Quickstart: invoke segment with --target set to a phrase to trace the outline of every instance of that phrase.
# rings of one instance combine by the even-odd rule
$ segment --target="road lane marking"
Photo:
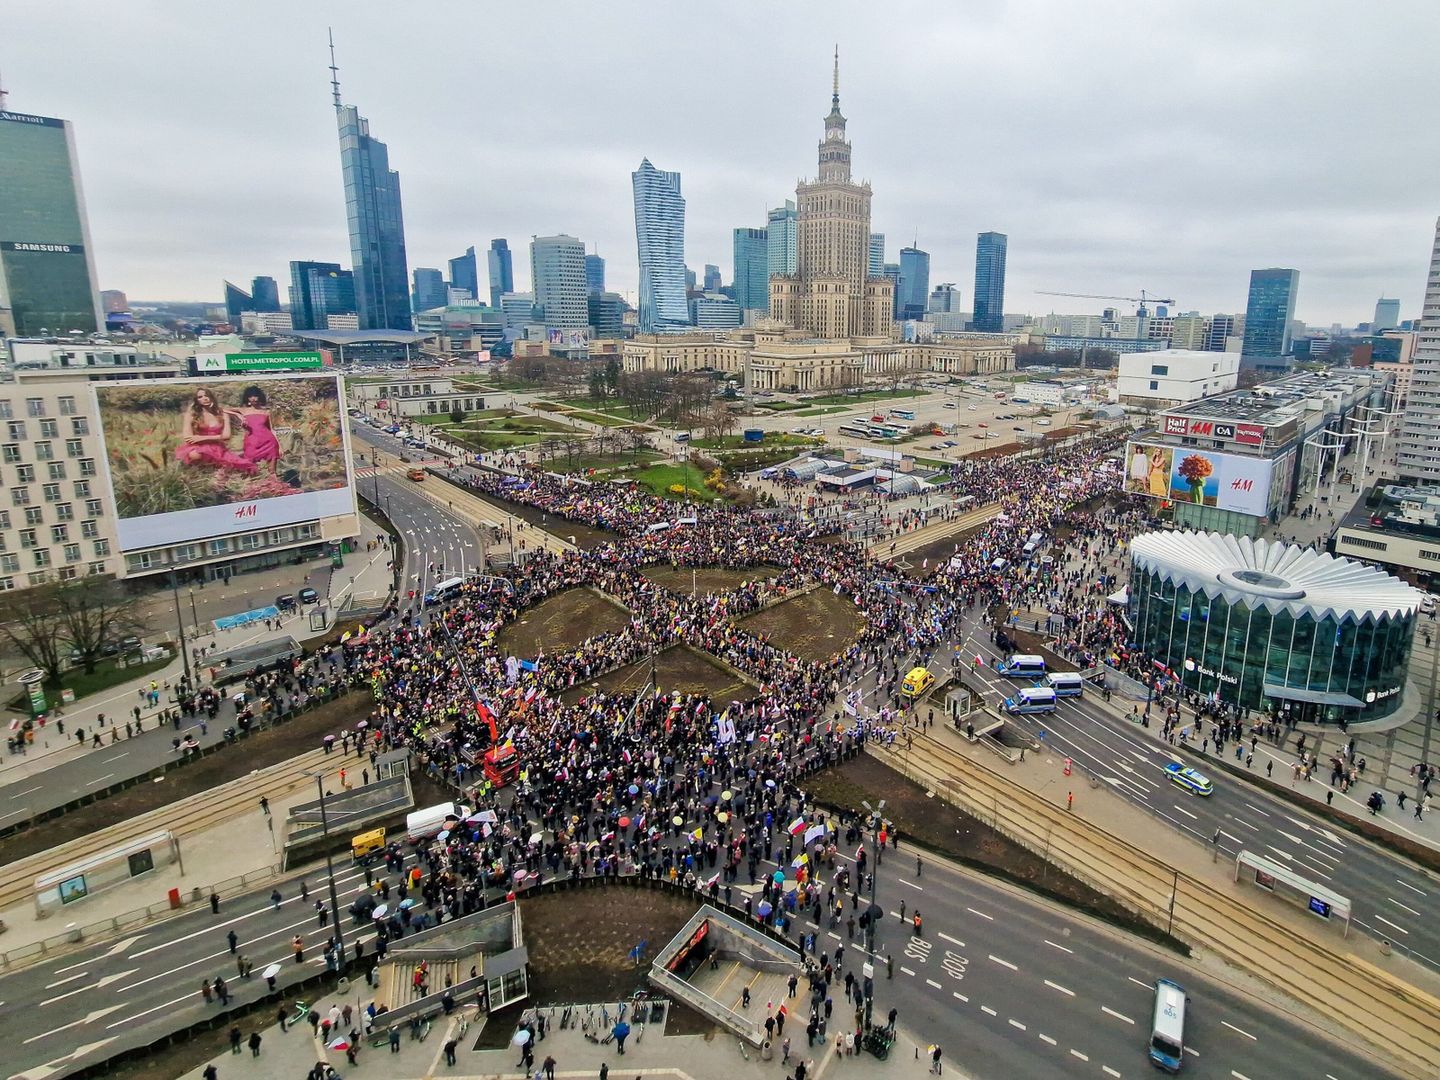
[[[1127,1016],[1107,1007],[1109,1006],[1102,1006],[1102,1012],[1129,1024],[1133,1025],[1135,1021]]]
[[[1102,1066],[1102,1071],[1108,1075],[1117,1078],[1121,1077],[1122,1074],[1116,1070],[1108,1066]]]
[[[1018,971],[1017,965],[1002,959],[992,954],[988,954],[988,957],[991,961],[996,963],[1011,970]]]
[[[1402,927],[1379,915],[1375,915],[1374,917],[1376,921],[1381,922],[1408,936],[1409,932]]]
[[[983,912],[977,910],[973,908],[967,907],[966,910],[989,921],[994,921],[993,917]]]
[[[124,1007],[120,1005],[115,1005],[91,1012],[83,1017],[46,1032],[41,1033],[24,1040],[24,1044],[28,1045],[50,1036],[74,1027],[86,1025]],[[188,993],[185,998],[192,997]],[[174,1001],[166,1004],[175,1004]]]
[[[1007,1020],[1010,1025],[1022,1031],[1028,1030],[1025,1024],[1015,1019],[1011,1018]]]
[[[950,936],[942,932],[937,935],[941,939],[946,941],[959,947],[965,947],[965,943]]]
[[[100,783],[114,775],[113,773],[107,773],[88,782],[87,781],[85,786],[93,786]]]
[[[1241,1035],[1255,1042],[1257,1037],[1231,1024],[1227,1021],[1221,1020],[1222,1025],[1227,1027]]]
[[[1128,980],[1153,992],[1155,988],[1154,984],[1141,981],[1133,977],[1127,976]]]
[[[1413,915],[1418,917],[1422,914],[1414,909],[1409,907],[1390,897],[1386,897],[1388,901]]]
[[[958,1000],[964,1003],[968,1003],[969,1001],[968,997],[958,992],[952,992],[952,996]]]
[[[1083,1061],[1089,1062],[1089,1056],[1073,1048],[1069,1050],[1070,1054]]]
[[[41,786],[38,786],[27,789],[25,789],[10,796],[11,800],[20,798],[27,794],[41,790]]]
[[[80,973],[64,978],[52,983],[48,984],[44,987],[47,990],[55,988],[85,977],[89,972],[80,972]]]
[[[17,816],[28,812],[23,808],[18,810],[10,812],[0,816],[0,820],[4,820],[12,816]]]
[[[980,1005],[981,1011],[993,1017],[998,1016],[997,1012],[988,1006]]]
[[[1231,1070],[1231,1076],[1237,1080],[1250,1080],[1250,1078],[1243,1074],[1235,1070]]]
[[[902,878],[898,879],[900,883],[908,886],[918,891],[924,891],[923,887],[914,884],[905,879]]]
[[[109,758],[103,759],[102,763],[109,763],[129,755],[130,751],[126,751]]]
[[[1193,820],[1198,820],[1198,816],[1183,808],[1178,804],[1172,804],[1176,810]]]
[[[1069,948],[1049,940],[1045,938],[1045,943],[1055,948],[1068,954],[1073,954],[1073,950]]]
[[[942,985],[938,982],[928,978],[924,981],[930,986],[936,989],[943,989]]]
[[[903,973],[909,976],[914,977],[916,973],[912,970],[902,965],[900,969]]]
[[[1423,897],[1429,894],[1409,884],[1402,880],[1397,878],[1397,883],[1409,889]]]
[[[1187,1045],[1184,1048],[1186,1053],[1188,1053],[1198,1058],[1200,1056],[1198,1051]],[[1331,1080],[1335,1080],[1332,1077]]]
[[[1247,802],[1245,804],[1247,808],[1267,818],[1272,815]]]
[[[1066,995],[1072,997],[1076,996],[1074,991],[1049,980],[1043,980],[1045,985]]]
[[[1037,1033],[1037,1037],[1048,1044],[1052,1046],[1058,1045],[1055,1039],[1043,1033]]]
[[[1260,831],[1258,827],[1240,818],[1234,818],[1233,820],[1239,825],[1247,828],[1254,832],[1258,832]]]

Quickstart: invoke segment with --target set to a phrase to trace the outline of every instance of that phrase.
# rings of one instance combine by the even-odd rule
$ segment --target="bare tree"
[[[33,587],[17,592],[7,600],[7,617],[0,625],[0,632],[32,664],[43,671],[48,682],[58,683],[67,651],[66,621],[56,595],[59,586],[48,584]]]
[[[87,673],[93,672],[104,651],[106,645],[121,637],[142,632],[147,627],[137,615],[138,597],[126,592],[114,577],[95,575],[60,584],[55,590],[55,599],[64,629],[65,638],[76,654],[76,658]]]

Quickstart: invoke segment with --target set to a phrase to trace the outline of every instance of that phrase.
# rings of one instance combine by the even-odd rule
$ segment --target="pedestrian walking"
[[[220,898],[217,892],[212,891],[209,897],[209,901],[213,914],[219,914],[220,910]]]
[[[231,929],[227,934],[227,939],[229,946],[229,950],[232,955],[237,953],[238,949],[238,936],[235,930]]]
[[[274,910],[278,911],[280,908],[282,900],[282,896],[278,889],[272,891],[270,898]]]
[[[936,1075],[941,1075],[942,1071],[941,1063],[942,1051],[941,1047],[937,1044],[930,1047],[931,1064],[930,1073]]]
[[[203,1080],[218,1080],[218,1071],[213,1064],[209,1064],[205,1068],[202,1073]]]
[[[297,934],[292,940],[292,949],[295,963],[299,964],[303,963],[303,957],[304,945],[302,937]]]
[[[552,1056],[547,1056],[543,1062],[543,1069],[546,1080],[554,1080],[556,1064],[556,1059]]]
[[[282,1003],[277,1009],[277,1021],[282,1032],[288,1031],[288,1015],[285,1007]],[[273,977],[271,980],[273,990]]]
[[[445,1043],[443,1047],[446,1065],[453,1067],[456,1063],[456,1051],[458,1044],[457,1039],[451,1038]]]
[[[400,1033],[398,1027],[392,1026],[389,1030],[389,1043],[391,1054],[397,1054],[400,1052]]]
[[[262,1038],[258,1032],[252,1032],[248,1040],[248,1045],[251,1051],[253,1057],[258,1058],[260,1055],[260,1050]]]
[[[237,1055],[241,1054],[242,1034],[241,1029],[233,1024],[228,1034],[232,1054]]]
[[[206,1004],[211,1004],[214,996],[209,978],[202,981],[201,992],[203,999]]]
[[[230,999],[230,994],[227,986],[223,978],[217,976],[214,981],[213,985],[214,993],[219,999],[222,1006],[228,1006]]]

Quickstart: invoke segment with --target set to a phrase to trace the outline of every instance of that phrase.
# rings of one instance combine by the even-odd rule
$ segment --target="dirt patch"
[[[695,568],[664,566],[651,566],[642,570],[642,574],[660,587],[676,593],[687,594],[694,588],[701,593],[722,593],[735,590],[743,584],[772,577],[779,573],[779,568],[767,564],[736,569],[714,568]]]
[[[748,700],[756,695],[754,688],[704,653],[683,644],[661,651],[656,657],[655,668],[656,681],[663,692],[678,691],[685,693],[708,695],[712,700],[727,703],[731,700]],[[593,692],[595,685],[607,693],[633,693],[646,684],[650,677],[651,665],[647,659],[613,671],[590,683],[576,686],[562,695],[564,700],[572,702]]]
[[[840,809],[859,809],[863,800],[886,799],[885,815],[897,826],[902,850],[907,842],[950,857],[964,864],[1005,879],[1114,923],[1127,931],[1179,948],[1184,946],[1141,919],[1113,899],[1058,870],[1040,857],[984,824],[972,818],[937,797],[927,796],[926,790],[866,753],[811,776],[805,786],[818,801]]]
[[[902,572],[911,579],[921,579],[934,574],[959,549],[964,548],[969,539],[985,528],[988,523],[981,523],[947,535],[938,537],[910,551],[898,554],[894,557],[897,562],[903,561]],[[887,554],[882,550],[881,555]]]
[[[549,653],[574,648],[591,637],[623,629],[630,621],[630,612],[613,599],[598,591],[587,588],[574,588],[558,594],[525,611],[502,629],[497,639],[497,647],[506,654],[529,659],[541,651]]]
[[[998,445],[993,445],[967,453],[961,456],[971,459],[987,459],[991,458],[1009,456],[1019,452],[1024,448],[1017,442],[1006,442]]]
[[[792,653],[805,661],[822,661],[845,649],[856,640],[864,626],[863,616],[853,602],[846,597],[837,595],[830,589],[821,587],[781,602],[763,611],[739,621],[737,625],[748,632],[767,637],[771,643]]]
[[[568,542],[572,540],[579,549],[588,550],[616,541],[620,538],[618,533],[569,520],[527,505],[501,498],[469,488],[465,488],[475,497],[496,507],[503,511]]]
[[[227,747],[195,763],[167,772],[162,782],[140,784],[0,840],[0,865],[20,859],[235,780],[259,769],[283,763],[304,752],[320,747],[323,736],[353,725],[367,716],[374,702],[368,692],[353,691],[346,696],[309,711],[284,724],[255,733],[236,747]]]

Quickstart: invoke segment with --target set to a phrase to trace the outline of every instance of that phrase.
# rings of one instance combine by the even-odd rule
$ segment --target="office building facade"
[[[449,298],[444,276],[438,268],[420,268],[414,269],[412,276],[412,302],[414,312],[420,312],[446,306]]]
[[[502,311],[506,339],[512,341],[516,340],[524,336],[525,328],[535,322],[534,305],[534,293],[505,293],[500,300],[500,307]]]
[[[227,280],[223,282],[223,302],[226,313],[226,320],[234,330],[238,330],[242,325],[244,312],[255,312],[252,295]]]
[[[597,254],[586,254],[585,259],[585,267],[587,292],[592,295],[605,292],[605,260]]]
[[[1279,358],[1291,354],[1291,329],[1298,290],[1298,270],[1286,268],[1268,268],[1251,271],[1242,352],[1243,357]]]
[[[492,240],[487,256],[487,268],[491,307],[501,307],[501,298],[506,294],[514,292],[512,255],[506,239],[498,238]]]
[[[353,274],[336,264],[308,261],[291,262],[290,302],[293,328],[297,330],[322,330],[327,328],[328,315],[356,313],[356,300]]]
[[[356,107],[339,104],[337,87],[336,110],[357,307],[361,329],[408,329],[412,328],[410,284],[406,253],[399,174],[390,168],[386,144],[370,136],[369,121],[360,115]]]
[[[767,215],[767,277],[795,274],[797,265],[797,244],[796,233],[798,213],[794,202],[788,199],[782,207],[771,209]]]
[[[470,245],[462,256],[448,260],[449,278],[449,288],[468,291],[470,299],[477,301],[482,299],[478,290],[478,258],[474,247]],[[491,307],[497,306],[492,303]]]
[[[742,321],[742,310],[735,301],[717,293],[707,293],[689,300],[691,322],[696,329],[707,330],[733,329],[740,326]]]
[[[929,296],[929,253],[915,247],[907,247],[900,250],[900,292],[896,299],[899,319],[923,319]]]
[[[952,283],[942,283],[937,285],[931,290],[927,303],[927,313],[938,314],[959,314],[961,310],[961,290]]]
[[[73,130],[68,120],[0,110],[0,334],[37,335],[95,331],[104,327]]]
[[[1004,298],[1008,236],[997,232],[981,232],[977,238],[972,324],[976,332],[997,333],[1004,331]]]
[[[584,245],[576,237],[561,234],[533,238],[530,247],[535,318],[547,328],[564,329],[583,329],[588,326],[588,313]]]
[[[639,269],[639,325],[642,333],[680,332],[690,325],[687,301],[687,270],[684,257],[685,203],[682,193],[680,172],[658,170],[646,157],[632,174],[632,184]]]
[[[1387,330],[1397,329],[1399,323],[1400,301],[1394,298],[1380,298],[1376,303],[1371,329],[1372,334],[1380,334]]]
[[[880,277],[885,275],[885,234],[871,233],[869,239],[869,250],[867,272],[869,277]]]
[[[587,299],[590,326],[596,338],[619,339],[624,336],[624,317],[628,306],[618,293],[601,291],[590,293]]]
[[[277,282],[273,277],[266,275],[255,276],[252,280],[250,293],[254,311],[258,313],[265,312],[278,312],[282,310]]]
[[[1437,219],[1431,259],[1419,324],[1415,339],[1408,392],[1396,454],[1397,470],[1401,478],[1440,483],[1440,219]]]
[[[718,265],[712,264],[705,264],[701,289],[706,293],[719,292],[723,286],[722,276]]]
[[[741,227],[733,230],[733,277],[736,302],[742,311],[768,312],[768,230],[764,228]]]

